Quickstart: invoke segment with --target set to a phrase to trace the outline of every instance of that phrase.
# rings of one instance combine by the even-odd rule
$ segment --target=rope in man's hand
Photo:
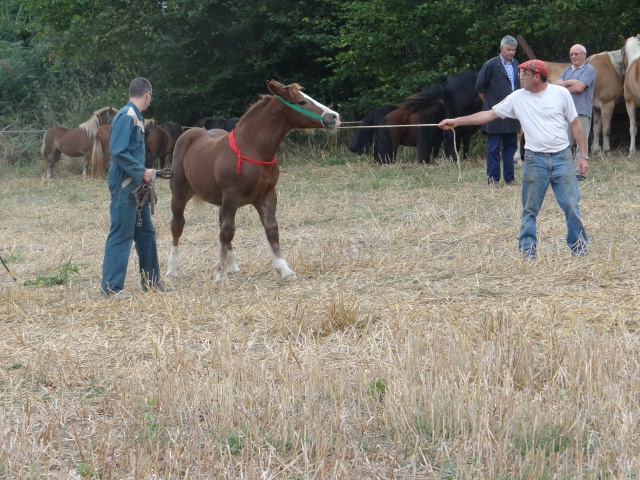
[[[451,129],[453,136],[453,148],[455,153],[458,170],[458,182],[462,178],[459,154],[457,150],[455,134],[455,124],[449,127],[445,126],[441,126],[441,124],[411,124],[409,125],[384,125],[362,126],[341,126],[337,128],[342,129],[370,128],[381,128],[414,127],[436,127],[440,128],[444,130]]]
[[[159,170],[153,170],[152,175],[152,179],[150,184],[143,181],[137,188],[133,190],[130,194],[135,199],[137,208],[137,220],[136,224],[138,227],[142,225],[142,210],[145,205],[149,204],[150,206],[151,215],[155,214],[154,207],[157,202],[157,195],[155,189],[155,181],[157,177],[165,179],[171,179],[174,175],[174,171],[170,168],[167,168]]]

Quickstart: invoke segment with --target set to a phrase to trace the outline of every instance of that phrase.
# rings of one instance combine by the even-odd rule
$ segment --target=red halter
[[[242,155],[236,145],[234,134],[234,130],[232,130],[229,135],[229,140],[230,146],[233,151],[237,157],[237,174],[241,173],[242,160],[244,160],[258,165],[267,166],[275,164],[277,160],[276,156],[270,161],[262,161],[250,158]]]

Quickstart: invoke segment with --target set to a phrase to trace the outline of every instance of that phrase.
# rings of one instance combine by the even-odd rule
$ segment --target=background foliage
[[[428,86],[436,77],[469,68],[477,70],[486,59],[497,54],[499,39],[506,34],[523,34],[539,58],[565,61],[570,45],[583,42],[590,53],[620,48],[619,34],[627,37],[638,33],[640,10],[636,0],[520,0],[498,1],[437,0],[428,2],[416,0],[180,0],[5,0],[0,12],[0,128],[11,124],[46,128],[57,123],[74,127],[95,109],[110,104],[119,107],[126,99],[128,82],[138,74],[149,78],[154,86],[154,100],[148,115],[161,121],[174,120],[188,126],[206,115],[241,115],[265,88],[263,83],[270,78],[303,84],[313,96],[339,110],[345,119],[358,119],[369,110],[384,103],[393,103]],[[522,50],[518,48],[518,60],[528,59]]]

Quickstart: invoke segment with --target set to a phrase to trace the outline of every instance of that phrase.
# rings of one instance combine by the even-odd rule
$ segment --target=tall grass
[[[309,137],[309,153],[294,145],[284,145],[279,192],[280,237],[288,263],[298,276],[294,283],[277,283],[258,216],[249,207],[239,210],[234,244],[241,270],[221,285],[213,281],[217,247],[217,209],[187,207],[185,231],[180,245],[181,271],[170,294],[140,292],[132,253],[125,290],[134,294],[133,300],[107,302],[98,296],[104,241],[109,226],[107,186],[63,170],[51,182],[4,167],[0,176],[0,252],[21,282],[0,275],[0,478],[238,478],[261,479],[300,478],[457,478],[634,478],[639,474],[640,359],[638,280],[640,252],[637,223],[640,165],[620,154],[605,160],[594,157],[587,180],[581,183],[581,210],[590,239],[590,254],[573,260],[566,246],[564,218],[550,191],[539,216],[540,256],[538,262],[522,262],[515,247],[521,210],[519,188],[487,189],[481,156],[462,162],[459,180],[457,166],[441,160],[429,166],[415,164],[414,150],[403,150],[398,165],[379,167],[338,147],[328,152],[319,138]],[[171,246],[169,186],[160,182],[155,217],[162,271]],[[82,268],[61,285],[29,286],[22,281],[59,268],[70,259]]]

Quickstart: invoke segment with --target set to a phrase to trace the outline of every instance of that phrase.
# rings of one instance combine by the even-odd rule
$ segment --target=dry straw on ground
[[[640,474],[640,355],[638,299],[640,164],[620,156],[593,160],[588,180],[581,183],[581,209],[591,241],[589,256],[572,260],[566,247],[564,218],[550,190],[538,221],[542,255],[537,263],[521,261],[515,246],[520,214],[520,188],[487,189],[480,159],[463,162],[460,183],[456,166],[444,162],[424,167],[410,161],[383,168],[343,154],[347,164],[331,165],[333,157],[311,160],[284,155],[278,215],[282,244],[297,281],[277,282],[257,214],[248,207],[239,211],[235,244],[241,271],[219,286],[213,282],[217,248],[216,208],[189,208],[181,250],[181,274],[171,294],[141,293],[137,284],[133,252],[125,290],[134,293],[133,301],[104,301],[98,295],[104,241],[108,227],[108,194],[103,182],[84,180],[61,166],[52,181],[4,170],[0,179],[0,253],[18,277],[19,285],[0,270],[0,478],[209,479],[364,478],[634,478]],[[155,217],[163,272],[171,243],[168,183],[161,183]],[[63,286],[26,286],[24,282],[57,272],[66,264],[80,268]]]

